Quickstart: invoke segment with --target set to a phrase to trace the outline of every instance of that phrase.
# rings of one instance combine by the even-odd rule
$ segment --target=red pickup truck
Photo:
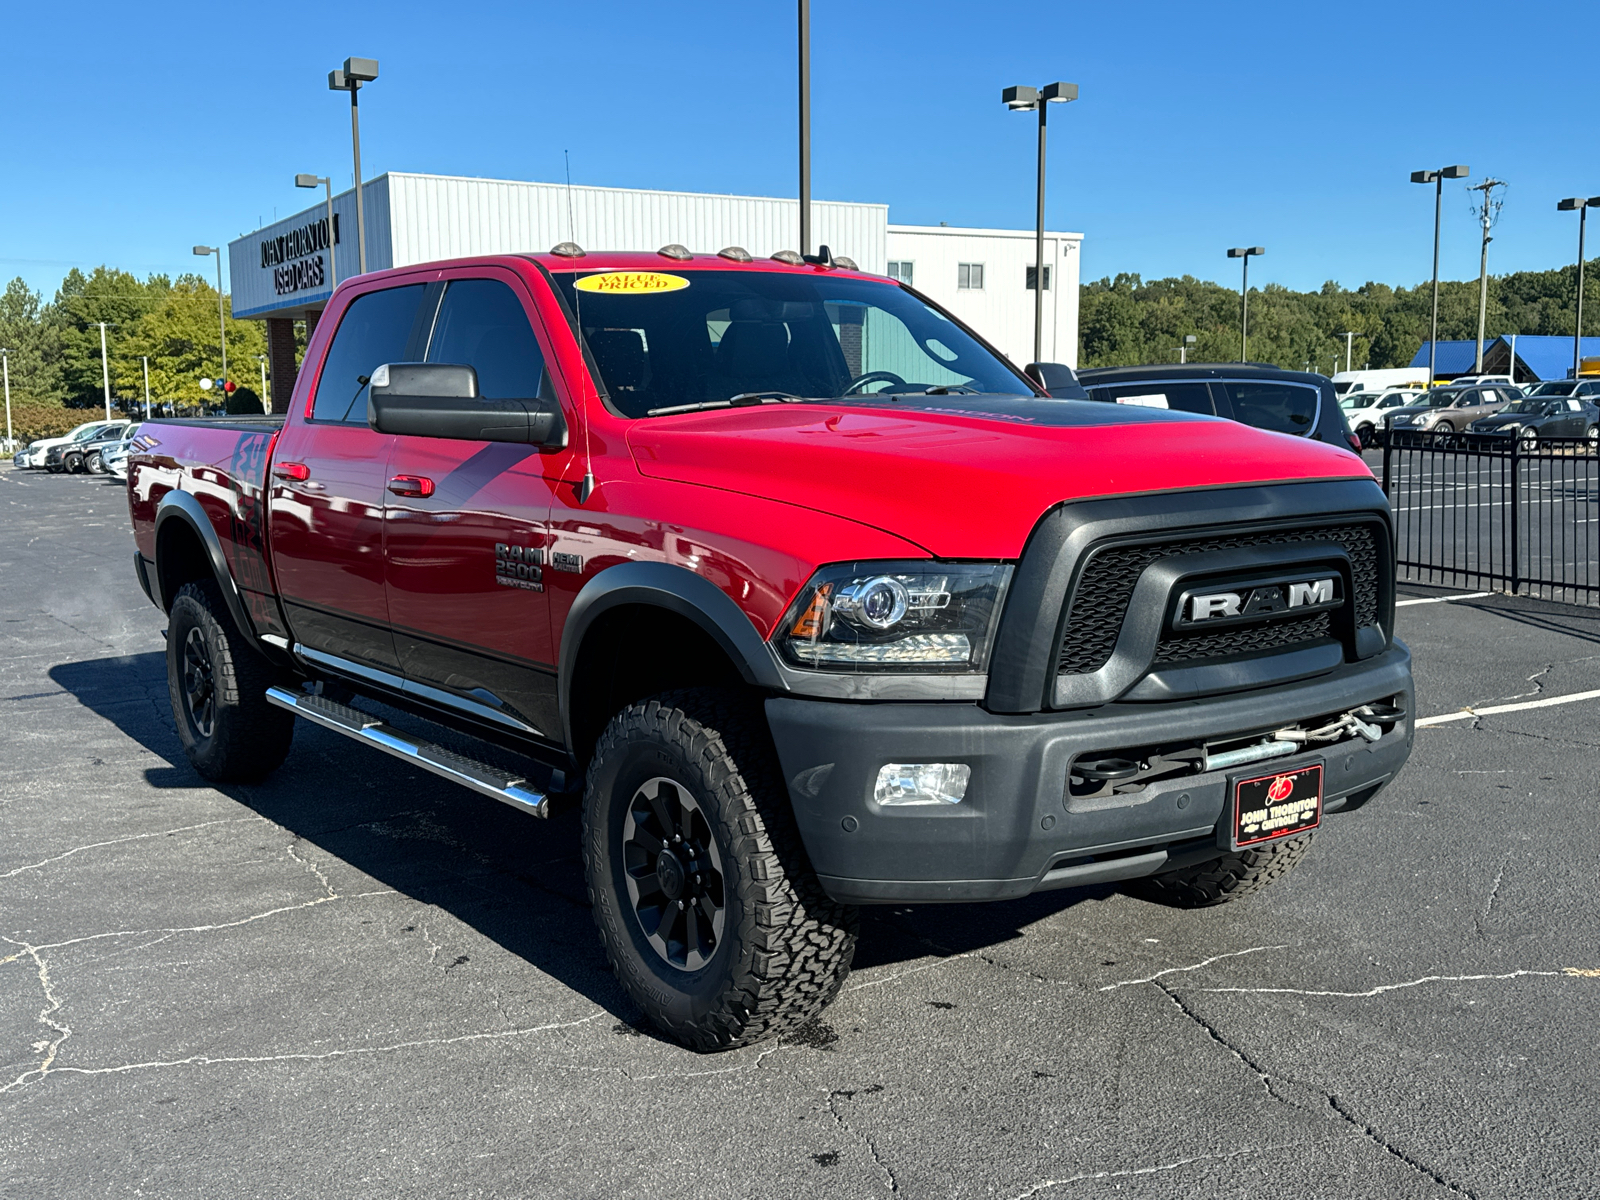
[[[661,1028],[698,1049],[726,1048],[796,1027],[835,996],[851,964],[859,904],[982,901],[1113,880],[1170,905],[1218,904],[1265,886],[1300,860],[1325,812],[1362,805],[1399,772],[1412,746],[1410,653],[1394,636],[1394,556],[1389,507],[1364,464],[1344,447],[1173,411],[1087,402],[1067,368],[1038,363],[1020,372],[965,325],[912,290],[827,255],[588,254],[566,243],[548,254],[496,256],[371,273],[342,283],[316,327],[286,417],[147,423],[128,474],[140,584],[168,616],[170,695],[186,754],[207,779],[254,779],[282,763],[299,717],[540,816],[565,799],[583,805],[582,853],[600,938],[629,994]]]

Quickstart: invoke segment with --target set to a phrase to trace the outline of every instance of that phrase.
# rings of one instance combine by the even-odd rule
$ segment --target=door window
[[[1098,387],[1089,390],[1092,400],[1114,402],[1132,406],[1160,408],[1215,416],[1207,385],[1200,382],[1180,382],[1168,383],[1154,382]]]
[[[540,396],[544,366],[542,353],[519,298],[506,283],[491,279],[451,280],[445,292],[428,348],[426,362],[472,365],[477,374],[479,394],[484,399],[530,399]]]
[[[1251,426],[1271,431],[1302,435],[1310,432],[1315,420],[1318,403],[1318,392],[1316,388],[1272,381],[1251,381],[1223,383],[1232,404],[1234,419]]]
[[[378,365],[406,360],[406,348],[425,285],[419,284],[367,293],[355,299],[346,310],[328,352],[318,383],[313,406],[313,420],[365,422],[365,391],[367,379]]]

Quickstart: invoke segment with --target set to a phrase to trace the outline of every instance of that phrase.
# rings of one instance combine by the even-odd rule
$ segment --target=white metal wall
[[[1020,366],[1033,359],[1034,293],[1026,287],[1026,269],[1034,264],[1036,246],[1034,232],[930,226],[888,225],[886,261],[913,262],[912,285],[970,325]],[[1052,267],[1050,287],[1045,293],[1043,350],[1044,360],[1077,366],[1081,233],[1045,232],[1045,262]],[[984,287],[980,290],[959,289],[959,265],[976,262],[984,265]]]
[[[713,253],[729,245],[740,245],[758,257],[798,246],[798,200],[574,186],[555,184],[390,173],[390,188],[395,266],[477,254],[548,251],[555,243],[569,239],[591,250],[652,251],[675,241],[698,253]],[[863,269],[881,273],[885,268],[887,205],[813,201],[815,241],[855,260]]]

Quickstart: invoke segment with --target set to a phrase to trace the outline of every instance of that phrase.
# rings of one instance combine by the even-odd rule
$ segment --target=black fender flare
[[[162,496],[157,506],[154,541],[156,552],[154,590],[158,605],[165,612],[170,611],[171,598],[160,563],[160,550],[163,527],[170,521],[179,521],[193,532],[204,548],[214,576],[237,627],[253,647],[257,642],[257,633],[249,618],[224,552],[220,539],[199,501],[190,493],[175,488]]]
[[[573,746],[570,702],[577,658],[590,625],[605,612],[624,604],[643,604],[665,609],[693,621],[717,643],[750,685],[780,691],[790,690],[766,641],[737,603],[709,580],[680,565],[652,562],[626,562],[601,570],[582,587],[568,613],[562,632],[558,670],[559,708],[565,745]]]

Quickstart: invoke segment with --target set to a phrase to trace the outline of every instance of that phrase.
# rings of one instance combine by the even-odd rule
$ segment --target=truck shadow
[[[612,976],[593,927],[580,860],[580,822],[577,802],[557,803],[553,817],[541,822],[302,721],[286,764],[260,784],[220,786],[217,790],[387,888],[444,911],[631,1024],[640,1016]],[[1083,902],[1107,896],[1111,888],[1057,892],[994,905],[865,908],[855,966],[865,968],[984,950],[1021,937],[1023,928]],[[169,764],[144,771],[146,785],[157,788],[208,787],[183,756],[169,707],[164,654],[149,653],[60,664],[48,672],[53,682]],[[365,883],[345,880],[342,890],[370,890]]]

